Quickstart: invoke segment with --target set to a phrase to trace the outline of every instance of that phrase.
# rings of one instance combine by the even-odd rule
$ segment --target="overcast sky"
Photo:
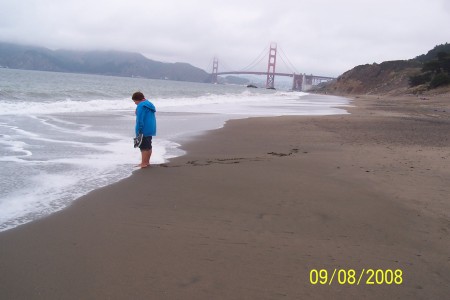
[[[357,65],[389,60],[408,59],[425,53],[436,45],[450,41],[450,0],[444,0],[239,0],[157,0],[0,0],[0,41],[14,42],[42,46],[52,49],[105,50],[122,50],[143,53],[147,58],[168,62],[186,62],[211,72],[213,56],[219,57],[219,71],[244,68],[253,62],[273,41],[278,44],[277,71],[288,71],[289,61],[294,67],[296,72],[327,76],[337,76]],[[264,71],[267,67],[267,55],[254,71]],[[286,55],[286,65],[280,57],[281,53]]]

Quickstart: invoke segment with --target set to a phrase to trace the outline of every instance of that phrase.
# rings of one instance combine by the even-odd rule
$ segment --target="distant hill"
[[[206,82],[211,76],[203,70],[186,63],[165,63],[152,60],[138,53],[115,51],[89,51],[53,50],[41,47],[27,46],[0,42],[0,66],[16,69],[20,69],[77,73],[82,73],[106,75],[123,76],[130,77],[134,76],[155,79],[164,79],[180,81]]]
[[[382,94],[397,93],[399,94],[406,91],[409,87],[409,77],[420,71],[422,64],[419,62],[414,60],[408,61],[398,60],[400,61],[389,61],[378,64],[376,63],[372,64],[360,65],[340,75],[336,80],[325,86],[321,90],[331,93],[350,94]]]
[[[446,43],[435,47],[426,54],[418,56],[416,58],[408,60],[386,61],[379,64],[375,63],[362,65],[357,66],[341,75],[335,80],[316,88],[315,92],[337,94],[369,94],[386,95],[384,94],[396,95],[416,93],[422,93],[433,87],[429,83],[432,79],[431,74],[428,82],[424,82],[424,84],[414,86],[411,84],[412,78],[420,77],[423,72],[424,66],[438,59],[439,53],[446,52],[450,54],[450,44]]]

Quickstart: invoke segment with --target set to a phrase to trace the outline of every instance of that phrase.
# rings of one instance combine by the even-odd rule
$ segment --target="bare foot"
[[[139,168],[146,168],[150,166],[150,164],[136,164],[138,165],[134,165],[134,167]]]

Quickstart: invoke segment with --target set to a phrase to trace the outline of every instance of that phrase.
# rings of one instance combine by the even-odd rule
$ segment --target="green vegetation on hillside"
[[[423,85],[431,89],[450,84],[450,44],[446,43],[447,44],[437,45],[434,49],[430,50],[427,54],[416,57],[416,60],[423,62],[423,66],[421,70],[420,74],[415,75],[410,77],[410,86],[416,86]]]

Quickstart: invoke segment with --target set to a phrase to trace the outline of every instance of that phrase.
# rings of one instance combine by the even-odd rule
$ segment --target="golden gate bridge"
[[[266,89],[275,89],[275,76],[279,76],[292,77],[292,90],[297,91],[305,91],[312,87],[321,83],[336,79],[333,77],[312,75],[308,75],[294,72],[290,73],[281,73],[275,71],[276,67],[277,55],[277,43],[271,43],[269,48],[267,70],[266,72],[260,71],[251,71],[245,70],[235,71],[219,72],[219,61],[217,57],[214,57],[213,62],[213,66],[211,76],[211,82],[215,84],[218,83],[218,75],[262,75],[266,76]],[[255,65],[253,63],[249,65]],[[259,59],[257,58],[255,61]]]

